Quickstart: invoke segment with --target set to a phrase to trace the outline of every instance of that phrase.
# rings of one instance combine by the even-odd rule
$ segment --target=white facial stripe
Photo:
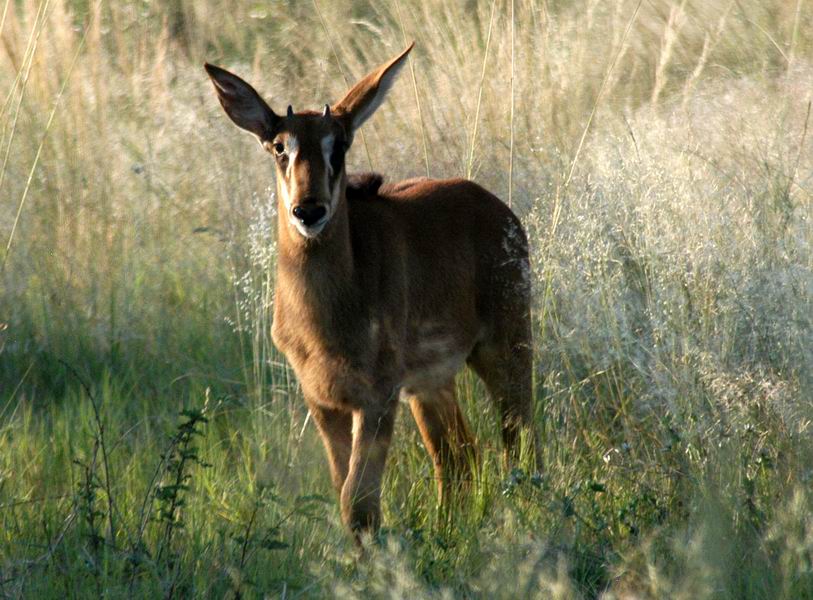
[[[285,180],[279,182],[282,189],[283,200],[287,210],[290,211],[292,206],[292,199],[295,195],[296,181],[290,177],[293,171],[293,166],[298,154],[299,146],[298,138],[290,134],[285,141],[285,146],[288,157],[288,164],[285,173]]]
[[[330,159],[332,154],[335,140],[335,134],[330,134],[321,139],[321,148],[327,173],[328,179],[333,176],[333,170]]]
[[[289,213],[291,209],[291,198],[285,181],[280,179],[278,182],[278,186],[284,205],[286,209],[286,213]]]
[[[293,170],[294,164],[298,155],[299,147],[298,139],[294,135],[289,135],[286,141],[286,148],[288,155],[288,165],[286,171],[286,177],[289,178]]]

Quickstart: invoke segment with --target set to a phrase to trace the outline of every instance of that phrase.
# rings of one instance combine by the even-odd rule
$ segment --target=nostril
[[[292,210],[292,214],[307,227],[316,223],[324,217],[326,213],[326,208],[321,205],[297,205]]]

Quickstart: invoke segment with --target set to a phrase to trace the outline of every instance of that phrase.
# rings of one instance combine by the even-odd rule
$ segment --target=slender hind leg
[[[407,395],[412,413],[421,433],[426,448],[433,461],[440,500],[445,503],[453,495],[453,490],[463,487],[470,478],[470,469],[476,458],[476,450],[473,439],[464,416],[455,399],[454,380],[444,386],[430,391],[420,391]]]
[[[532,388],[532,351],[529,343],[524,340],[513,343],[496,340],[487,340],[478,345],[469,358],[469,363],[484,382],[492,399],[500,412],[505,458],[508,463],[515,462],[519,458],[521,433],[524,429],[530,437],[533,445],[535,458],[539,463],[539,453],[533,423]]]

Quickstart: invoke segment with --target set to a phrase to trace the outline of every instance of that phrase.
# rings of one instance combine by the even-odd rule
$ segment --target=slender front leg
[[[397,402],[390,402],[387,407],[374,410],[358,410],[353,412],[352,422],[353,440],[348,474],[341,492],[341,509],[343,522],[357,537],[365,530],[376,531],[380,524],[380,493],[386,458],[391,439],[397,406]]]
[[[347,477],[353,440],[352,435],[352,413],[321,407],[312,403],[308,403],[310,412],[323,441],[330,466],[332,482],[337,493],[341,494],[344,483]]]

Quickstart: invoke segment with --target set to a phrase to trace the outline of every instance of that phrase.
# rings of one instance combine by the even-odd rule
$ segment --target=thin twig
[[[562,187],[566,188],[569,184],[573,175],[588,132],[596,112],[599,103],[603,95],[606,85],[619,57],[624,49],[626,40],[642,4],[643,0],[639,0],[630,18],[618,49],[610,65],[605,74],[596,97],[587,122],[585,126],[568,173],[566,178]]]
[[[258,512],[260,507],[260,503],[256,502],[249,521],[247,525],[242,547],[241,552],[241,556],[239,566],[241,572],[245,564],[251,531]]]
[[[514,102],[515,54],[515,45],[514,41],[515,35],[515,31],[514,0],[511,0],[511,9],[510,13],[511,23],[511,37],[510,41],[511,45],[511,62],[510,85],[510,105],[509,128],[510,132],[509,149],[509,170],[508,193],[508,206],[512,207],[513,177],[514,137]]]
[[[94,414],[94,418],[98,431],[98,441],[102,454],[108,509],[108,523],[109,529],[108,536],[110,543],[114,543],[116,534],[114,510],[114,503],[112,491],[108,455],[105,439],[105,430],[96,398],[83,378],[76,370],[73,366],[60,358],[56,359],[75,377],[83,388],[90,399]]]
[[[24,570],[29,571],[41,564],[48,561],[55,553],[68,531],[75,521],[77,514],[73,509],[66,518],[63,527],[52,543],[48,542],[47,551],[38,557],[28,560],[23,561],[21,567]],[[17,576],[13,576],[0,580],[0,585],[12,582]]]
[[[7,402],[0,413],[0,419],[2,419],[6,411],[11,404],[17,393],[19,391],[35,363],[36,362],[32,360],[32,361],[13,391]],[[16,413],[16,407],[9,418],[11,419]]]
[[[0,504],[0,509],[13,508],[19,506],[23,506],[32,504],[43,503],[55,500],[64,500],[72,497],[73,493],[67,493],[65,494],[60,494],[29,499],[27,500],[16,500],[9,502]]]
[[[756,22],[751,19],[747,16],[744,8],[738,0],[736,3],[742,14],[743,19],[748,23],[753,26],[769,40],[774,47],[790,67],[790,60],[788,56],[777,42],[771,35],[769,32]]]
[[[31,57],[32,45],[33,42],[35,51],[36,45],[41,28],[37,28],[44,4],[40,4],[34,19],[34,25],[29,36],[22,59],[22,64],[18,67],[14,58],[9,52],[7,54],[12,64],[12,68],[17,72],[5,100],[0,108],[0,117],[4,115],[6,111],[12,103],[14,95],[24,71]],[[4,141],[5,129],[3,129],[3,136],[0,140]]]
[[[9,5],[11,0],[6,0],[3,11],[2,18],[0,18],[0,35],[1,35],[4,28],[5,23]]]
[[[410,68],[411,76],[416,103],[418,110],[421,132],[422,145],[424,157],[426,177],[430,177],[428,154],[428,150],[425,131],[425,125],[423,115],[422,106],[419,95],[413,61],[410,57],[408,60]],[[398,15],[402,36],[402,40],[405,46],[407,41],[404,24],[401,12],[399,0],[395,0],[396,8]]]
[[[93,17],[91,17],[84,31],[65,77],[55,100],[34,158],[29,173],[26,183],[12,227],[0,267],[0,273],[4,272],[14,235],[26,200],[29,192],[35,171],[51,126],[62,96],[66,88],[80,53],[84,46],[85,42]],[[5,172],[5,162],[1,173],[0,174],[0,185],[2,181],[2,177]]]
[[[804,122],[802,134],[799,143],[799,147],[793,171],[792,171],[788,187],[788,194],[798,174],[798,170],[802,155],[808,130],[809,120],[811,109],[811,101],[808,100],[805,120]]]
[[[44,29],[48,0],[40,5],[34,21],[34,25],[23,56],[22,63],[13,82],[7,98],[0,112],[0,116],[4,114],[7,108],[13,104],[14,93],[19,85],[20,94],[11,124],[11,131],[0,171],[0,189],[2,189],[11,149],[13,144],[16,131],[17,122],[19,118],[27,87],[27,83],[30,76],[33,60],[41,33]],[[1,143],[5,143],[5,125],[4,125]]]
[[[797,0],[793,28],[792,30],[790,48],[788,54],[788,59],[787,72],[790,73],[794,58],[798,35],[801,11],[802,0]]]
[[[157,481],[161,475],[165,464],[172,449],[173,442],[171,440],[166,451],[161,454],[161,458],[147,487],[147,490],[142,503],[139,515],[139,524],[135,539],[130,550],[134,553],[138,551],[136,544],[140,544],[143,538],[149,520],[148,507],[151,500],[154,496],[154,492]],[[131,598],[133,593],[133,588],[137,574],[137,569],[132,569],[130,576],[130,580],[128,586],[128,591]]]
[[[487,63],[492,33],[493,18],[495,13],[496,0],[492,0],[488,29],[481,73],[478,95],[474,119],[473,131],[470,146],[470,151],[466,174],[466,179],[471,179],[473,170],[474,154],[479,122],[479,118]]]

